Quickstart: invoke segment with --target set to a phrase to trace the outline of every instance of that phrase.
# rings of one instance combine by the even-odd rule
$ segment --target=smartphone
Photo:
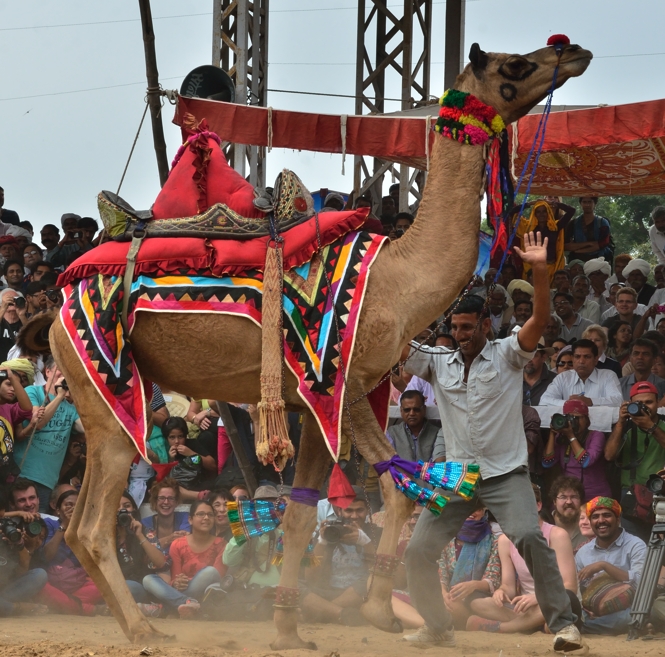
[[[79,231],[77,231],[72,233],[72,238],[76,240],[82,238],[82,233]]]

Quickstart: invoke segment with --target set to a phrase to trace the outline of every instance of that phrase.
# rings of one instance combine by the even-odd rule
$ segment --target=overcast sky
[[[101,189],[116,189],[144,107],[145,69],[137,0],[79,0],[0,0],[0,132],[0,185],[5,188],[6,205],[37,226],[57,222],[64,211],[97,217],[96,196]],[[596,55],[584,76],[570,81],[555,94],[554,104],[619,104],[665,97],[663,27],[665,23],[665,1],[657,0],[563,0],[467,0],[465,50],[476,40],[484,50],[526,53],[543,46],[551,33],[563,33]],[[357,4],[352,0],[270,0],[269,89],[354,94]],[[212,0],[152,0],[160,81],[165,88],[178,88],[185,75],[198,65],[211,63]],[[275,150],[269,155],[268,184],[284,166],[297,172],[311,190],[326,187],[349,191],[353,183],[353,170],[347,161],[346,176],[341,176],[341,156]],[[137,208],[147,209],[160,191],[149,123],[145,123],[120,195]],[[268,103],[276,108],[339,114],[354,112],[354,100],[272,93]],[[431,93],[438,95],[443,89],[443,62],[445,2],[434,0]],[[180,132],[171,122],[174,109],[167,105],[164,110],[169,162],[180,144]],[[386,96],[399,94],[399,80],[389,79]],[[396,104],[387,103],[387,111],[399,109]],[[401,3],[389,0],[391,7]]]

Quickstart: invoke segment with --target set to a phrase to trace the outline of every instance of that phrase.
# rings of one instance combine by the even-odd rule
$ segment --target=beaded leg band
[[[399,556],[377,553],[375,556],[374,574],[390,577],[393,576],[400,562]]]
[[[291,501],[294,502],[313,507],[317,507],[320,495],[320,491],[317,489],[293,487],[291,494]]]
[[[275,601],[273,607],[280,609],[297,609],[299,606],[300,592],[298,588],[290,588],[278,586],[276,589]]]

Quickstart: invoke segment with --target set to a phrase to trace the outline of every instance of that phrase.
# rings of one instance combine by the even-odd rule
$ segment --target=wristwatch
[[[652,426],[649,429],[645,430],[645,433],[649,435],[652,435],[655,431],[658,426],[658,423],[654,422]]]

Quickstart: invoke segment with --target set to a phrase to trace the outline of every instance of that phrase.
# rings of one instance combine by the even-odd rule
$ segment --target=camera
[[[20,309],[24,309],[26,306],[26,299],[23,297],[16,297],[14,301],[15,301],[15,304],[16,308]]]
[[[119,527],[128,528],[132,523],[134,519],[132,515],[127,509],[122,509],[117,512],[117,524]]]
[[[401,228],[399,229],[395,229],[395,236],[398,238],[403,236],[405,232],[403,228],[402,230]]]
[[[664,495],[665,485],[665,481],[660,474],[651,474],[648,479],[645,485],[650,492],[655,496],[660,496]]]
[[[665,305],[658,305],[657,307],[657,311],[660,315],[661,314],[665,313]]]
[[[9,517],[0,519],[0,530],[11,545],[18,545],[22,540],[24,530],[28,537],[35,537],[40,535],[44,524],[40,521],[25,522],[18,518]]]
[[[326,542],[330,544],[336,544],[340,542],[343,536],[349,532],[351,528],[347,527],[347,522],[341,519],[332,521],[322,528],[321,535]]]
[[[66,391],[69,391],[69,388],[67,383],[66,380],[63,379],[63,380],[60,385],[61,388]]]
[[[551,416],[551,424],[552,428],[556,431],[561,431],[568,426],[572,426],[571,427],[575,433],[578,427],[578,417],[569,414],[563,415],[565,414],[556,413]]]
[[[629,415],[634,416],[641,416],[650,414],[648,407],[642,402],[630,402],[627,406],[627,411]]]
[[[58,303],[62,300],[62,296],[60,291],[58,290],[52,289],[46,291],[46,295],[49,300],[53,303]]]

